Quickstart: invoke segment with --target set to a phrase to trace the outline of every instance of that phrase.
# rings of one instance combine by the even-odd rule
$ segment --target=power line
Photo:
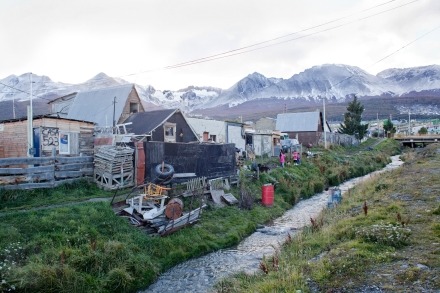
[[[353,16],[354,15],[362,13],[396,1],[398,0],[392,0],[387,2],[383,3],[377,5],[357,12],[338,18],[331,20],[321,24],[315,25],[311,27],[307,28],[291,33],[277,37],[267,40],[259,42],[249,45],[212,55],[196,59],[190,61],[184,62],[169,66],[164,67],[166,68],[172,68],[174,67],[192,63],[193,62],[204,60],[223,55],[250,48],[267,43],[269,43],[281,39],[294,35],[311,30],[345,19]]]
[[[274,38],[224,52],[171,65],[160,68],[152,69],[119,76],[113,78],[119,78],[137,75],[149,72],[152,72],[160,70],[168,70],[183,67],[230,57],[237,55],[243,54],[294,41],[339,28],[363,20],[400,8],[419,1],[421,0],[414,0],[367,16],[351,21],[328,28],[317,31],[286,40],[269,44],[270,43],[291,36],[331,24],[374,9],[397,1],[399,0],[392,0],[385,2],[357,12],[341,17],[304,29],[298,31]],[[102,78],[80,84],[70,85],[63,87],[56,87],[50,90],[67,90],[73,87],[86,86],[100,80],[106,80]],[[15,90],[28,94],[30,93],[27,92],[0,82],[3,85]],[[44,90],[36,90],[35,93],[37,93]],[[267,43],[269,45],[260,46]],[[40,83],[49,83],[45,81]],[[43,99],[50,101],[50,99]]]
[[[200,63],[212,61],[250,52],[263,49],[288,42],[294,41],[300,39],[348,25],[354,22],[366,19],[413,3],[421,0],[415,0],[387,10],[356,20],[343,24],[305,35],[260,47],[254,48],[255,47],[270,43],[291,36],[325,26],[351,17],[389,4],[400,0],[390,0],[363,10],[353,13],[310,27],[298,31],[274,38],[249,45],[231,50],[216,54],[179,63],[176,64],[154,69],[146,70],[134,73],[118,76],[119,78],[124,77],[133,76],[149,72],[173,69],[181,67],[188,66]],[[105,80],[104,78],[102,79],[96,79],[93,81],[83,83],[79,85],[68,85],[64,87],[55,88],[58,90],[67,89],[74,87],[83,86],[101,80]],[[34,92],[38,93],[39,89]]]
[[[304,35],[298,36],[298,37],[282,41],[260,47],[233,53],[229,54],[221,55],[223,54],[212,55],[211,57],[207,57],[198,59],[184,63],[168,66],[163,69],[173,69],[177,68],[206,62],[225,58],[250,52],[264,49],[270,47],[294,41],[308,37],[318,34],[336,29],[363,20],[385,13],[405,6],[421,0],[414,0],[412,1],[392,8],[361,18],[348,22],[331,27]]]

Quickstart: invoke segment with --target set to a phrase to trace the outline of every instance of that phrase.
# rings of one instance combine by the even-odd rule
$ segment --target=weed
[[[260,260],[259,267],[260,269],[263,273],[268,274],[269,272],[268,265],[264,257],[263,256],[263,260],[261,262]]]

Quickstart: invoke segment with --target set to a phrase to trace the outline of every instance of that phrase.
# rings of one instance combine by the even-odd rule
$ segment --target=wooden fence
[[[72,182],[79,179],[84,178],[89,180],[93,180],[94,166],[94,156],[88,156],[70,157],[53,156],[49,157],[31,157],[9,158],[0,159],[0,189],[22,189],[45,188],[52,188],[62,184]]]

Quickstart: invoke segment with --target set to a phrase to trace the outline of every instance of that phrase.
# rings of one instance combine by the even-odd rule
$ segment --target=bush
[[[372,225],[368,227],[358,228],[355,232],[356,236],[364,241],[369,242],[381,244],[391,246],[397,248],[408,244],[408,239],[411,233],[411,229],[389,224],[379,224],[375,225]]]
[[[104,287],[110,292],[127,292],[133,289],[134,288],[129,288],[133,281],[133,278],[125,269],[121,268],[113,268],[109,273],[105,281],[105,285]]]

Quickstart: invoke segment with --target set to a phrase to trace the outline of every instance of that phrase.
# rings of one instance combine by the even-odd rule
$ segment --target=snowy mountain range
[[[180,108],[189,113],[194,111],[199,112],[219,107],[224,109],[237,107],[246,103],[259,102],[269,99],[286,100],[318,101],[323,97],[333,102],[345,101],[347,97],[355,94],[361,99],[365,97],[394,96],[402,96],[417,92],[429,92],[434,95],[440,97],[440,65],[432,65],[420,67],[397,69],[387,69],[375,75],[370,74],[358,67],[338,64],[325,64],[310,68],[287,79],[277,78],[268,78],[257,72],[248,75],[228,89],[222,89],[211,87],[201,87],[191,86],[177,91],[159,90],[150,85],[135,85],[143,102],[160,108]],[[33,99],[46,103],[56,98],[73,92],[130,83],[122,79],[109,77],[105,73],[100,73],[91,79],[83,83],[74,85],[70,84],[54,82],[47,76],[32,75],[32,91]],[[0,80],[0,102],[12,101],[16,104],[30,99],[30,74],[25,74],[18,76],[12,75]],[[4,117],[4,113],[0,113],[0,119],[8,119],[11,117]]]

